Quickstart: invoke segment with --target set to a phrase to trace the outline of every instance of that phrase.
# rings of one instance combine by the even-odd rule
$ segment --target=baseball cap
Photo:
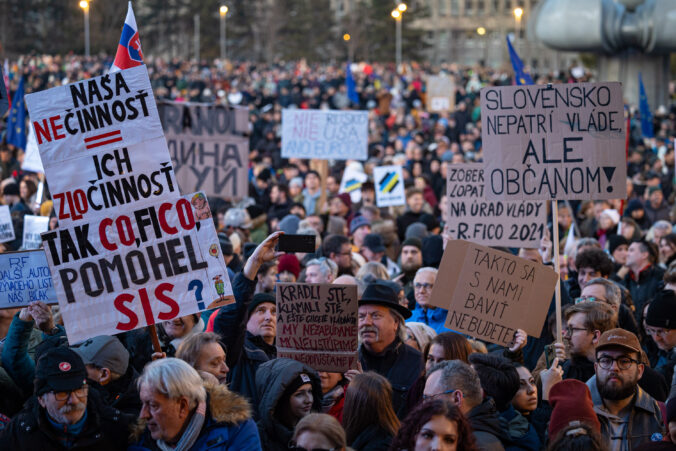
[[[641,347],[638,339],[635,334],[621,328],[614,328],[603,333],[600,337],[596,348],[596,352],[611,347],[622,347],[632,352],[641,353]]]
[[[36,395],[39,396],[51,391],[57,392],[72,391],[77,389],[86,384],[86,380],[87,374],[85,366],[80,356],[71,349],[63,346],[59,346],[48,350],[42,354],[36,365],[34,386]]]
[[[372,252],[377,253],[384,252],[385,248],[383,240],[381,234],[371,233],[365,236],[363,242],[363,246],[371,250]]]
[[[113,336],[102,335],[87,340],[77,347],[72,349],[81,357],[84,364],[92,364],[101,368],[107,368],[120,375],[124,375],[128,369],[129,359],[129,352],[122,344],[119,339]]]

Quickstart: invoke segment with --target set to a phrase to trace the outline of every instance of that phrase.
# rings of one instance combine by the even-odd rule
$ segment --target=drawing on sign
[[[513,339],[516,329],[522,329],[532,336],[539,338],[558,276],[551,268],[513,255],[463,240],[450,240],[446,248],[438,271],[447,277],[437,278],[430,300],[430,304],[450,310],[445,323],[446,328],[465,333],[476,338],[504,346],[509,344]]]
[[[346,159],[367,160],[368,132],[368,111],[334,111],[312,110],[298,110],[284,109],[282,113],[282,158],[302,158],[348,160]]]
[[[241,199],[247,195],[248,183],[248,170],[249,138],[241,133],[248,132],[247,125],[248,110],[241,108],[227,108],[219,105],[185,104],[162,102],[159,107],[169,151],[178,183],[184,192],[204,191],[209,196],[216,196],[234,199]]]
[[[347,166],[344,171],[339,189],[339,193],[349,193],[351,201],[355,203],[361,201],[361,190],[362,184],[368,180],[368,176],[363,171],[359,163],[355,163]]]
[[[548,87],[534,85],[484,88],[481,92],[482,140],[485,151],[486,197],[490,199],[605,199],[626,197],[625,122],[621,87],[618,82],[602,83],[561,84]]]
[[[378,207],[396,206],[405,204],[405,194],[403,180],[403,175],[402,166],[383,166],[374,168],[374,178],[376,186],[376,203]]]
[[[452,239],[461,239],[489,246],[528,247],[538,247],[545,230],[547,219],[544,201],[493,201],[484,199],[484,172],[482,163],[470,163],[468,164],[455,164],[448,167],[447,174],[447,203],[445,217],[446,231]]]
[[[48,304],[57,304],[57,297],[52,282],[51,275],[44,250],[26,251],[0,254],[0,309],[24,307],[35,301],[41,301]]]

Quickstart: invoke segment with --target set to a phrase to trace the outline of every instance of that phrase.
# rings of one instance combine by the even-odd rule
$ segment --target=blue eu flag
[[[25,149],[27,136],[26,131],[26,109],[24,101],[24,80],[22,76],[17,90],[12,100],[12,105],[8,119],[6,137],[6,142],[13,145],[18,148]]]
[[[530,85],[534,84],[533,80],[529,74],[524,72],[524,66],[522,61],[519,57],[512,45],[510,41],[509,37],[506,37],[510,58],[516,78],[517,85]]]
[[[355,104],[359,105],[359,96],[356,90],[356,84],[351,71],[351,66],[350,62],[347,63],[346,80],[347,95],[349,100]]]
[[[641,73],[639,73],[639,105],[641,120],[641,125],[642,133],[644,138],[653,138],[654,136],[652,114],[649,105],[643,82]]]

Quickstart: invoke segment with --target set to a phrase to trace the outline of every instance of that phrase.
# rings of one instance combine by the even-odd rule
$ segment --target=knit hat
[[[405,234],[405,239],[412,238],[416,238],[422,240],[429,235],[427,227],[424,223],[420,222],[414,222],[407,227]]]
[[[646,323],[648,326],[657,327],[668,329],[676,329],[676,293],[671,290],[663,290],[657,294],[652,302],[650,303],[646,317]]]
[[[630,243],[624,236],[620,235],[611,235],[608,239],[608,251],[611,256],[617,248],[622,245],[628,246]]]
[[[660,186],[659,185],[657,186],[652,186],[649,188],[648,189],[648,195],[652,195],[654,192],[658,191],[662,192],[662,190]]]
[[[20,195],[19,189],[19,185],[16,183],[9,183],[4,186],[3,191],[3,195]]]
[[[402,245],[402,249],[406,246],[413,246],[417,247],[421,252],[422,250],[422,241],[418,238],[408,238],[403,241]]]
[[[292,273],[298,279],[300,272],[300,263],[297,257],[293,254],[286,254],[279,257],[278,262],[278,273],[282,273],[283,271],[287,271]]]
[[[248,314],[250,315],[255,310],[257,306],[263,303],[269,303],[276,304],[276,299],[274,295],[267,293],[258,293],[253,296],[251,301],[248,306]]]
[[[277,228],[287,234],[295,234],[297,230],[300,221],[299,217],[295,215],[289,214],[280,221]]]
[[[600,423],[594,410],[590,391],[586,384],[575,379],[566,379],[556,384],[551,388],[549,396],[549,402],[552,407],[552,411],[549,426],[549,437],[555,437],[562,430],[570,425],[584,423],[599,433],[601,428]]]
[[[363,216],[357,216],[351,221],[350,226],[350,235],[354,234],[357,229],[364,226],[371,226],[371,222],[365,217]]]
[[[226,233],[222,233],[218,233],[218,237],[221,250],[222,254],[225,256],[229,256],[233,254],[233,245]]]
[[[422,244],[422,250],[423,266],[438,268],[440,264],[443,254],[443,238],[439,235],[431,235],[423,239]]]
[[[349,193],[342,193],[335,196],[335,197],[339,198],[345,206],[349,209],[351,209],[352,205],[352,203],[351,198]]]

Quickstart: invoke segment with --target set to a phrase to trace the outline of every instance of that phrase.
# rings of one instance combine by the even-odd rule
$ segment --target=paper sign
[[[241,199],[248,195],[248,170],[249,138],[240,134],[246,127],[247,110],[243,108],[231,108],[222,106],[165,102],[160,105],[160,113],[166,136],[167,144],[178,183],[183,192],[203,191],[209,196],[217,196],[232,199]],[[243,114],[245,124],[237,124],[237,118]]]
[[[44,169],[40,155],[32,123],[28,123],[28,133],[26,147],[23,161],[21,167],[24,170],[39,173],[44,173]]]
[[[550,87],[533,85],[527,86],[488,87],[481,90],[482,145],[484,150],[486,199],[516,200],[579,199],[622,199],[626,197],[626,185],[625,124],[621,84],[617,82],[557,84]]]
[[[282,158],[289,158],[332,159],[341,160],[353,159],[358,160],[366,160],[368,156],[367,152],[368,140],[368,111],[335,111],[284,109],[282,113]]]
[[[513,340],[516,329],[524,329],[530,336],[539,337],[556,284],[557,274],[550,268],[513,255],[463,240],[450,240],[446,246],[439,269],[440,277],[437,277],[430,300],[430,304],[450,310],[444,323],[447,328],[464,333],[478,339],[506,346]]]
[[[9,206],[4,205],[0,207],[0,243],[3,243],[15,240],[15,234],[11,217]]]
[[[85,223],[44,233],[42,237],[70,344],[98,335],[119,333],[235,302],[206,198],[202,192],[169,202],[148,206],[113,216],[101,216],[91,223]]]
[[[25,215],[23,219],[24,220],[23,237],[23,244],[22,249],[24,250],[37,249],[41,247],[42,243],[40,234],[48,230],[49,222],[49,217],[29,215]]]
[[[358,360],[358,324],[357,320],[358,304],[357,285],[285,283],[277,283],[276,301],[277,307],[277,337],[276,341],[278,357],[292,358],[308,365],[318,371],[343,372],[356,367]]]
[[[405,205],[405,195],[403,174],[402,167],[397,165],[390,166],[382,166],[374,168],[374,177],[376,196],[376,203],[378,207],[384,207]]]
[[[447,174],[447,194],[448,200],[446,218],[446,231],[452,239],[461,239],[488,246],[527,247],[539,247],[539,242],[545,231],[547,219],[545,204],[541,201],[526,201],[522,202],[489,200],[484,199],[484,171],[480,163],[448,165]]]
[[[47,304],[57,304],[57,299],[44,250],[35,250],[0,254],[0,309],[24,307],[35,301],[41,301]]]
[[[432,112],[453,111],[455,106],[455,87],[453,79],[449,76],[445,75],[438,75],[434,76],[430,76],[427,81],[427,87],[426,91],[427,99],[427,111]]]
[[[3,69],[4,68],[0,67],[0,118],[4,116],[7,111],[9,107],[9,100],[7,96],[7,91],[4,80]]]
[[[362,184],[368,180],[368,176],[364,173],[349,166],[345,168],[339,189],[339,193],[349,193],[352,202],[357,204],[361,199],[361,190]]]

